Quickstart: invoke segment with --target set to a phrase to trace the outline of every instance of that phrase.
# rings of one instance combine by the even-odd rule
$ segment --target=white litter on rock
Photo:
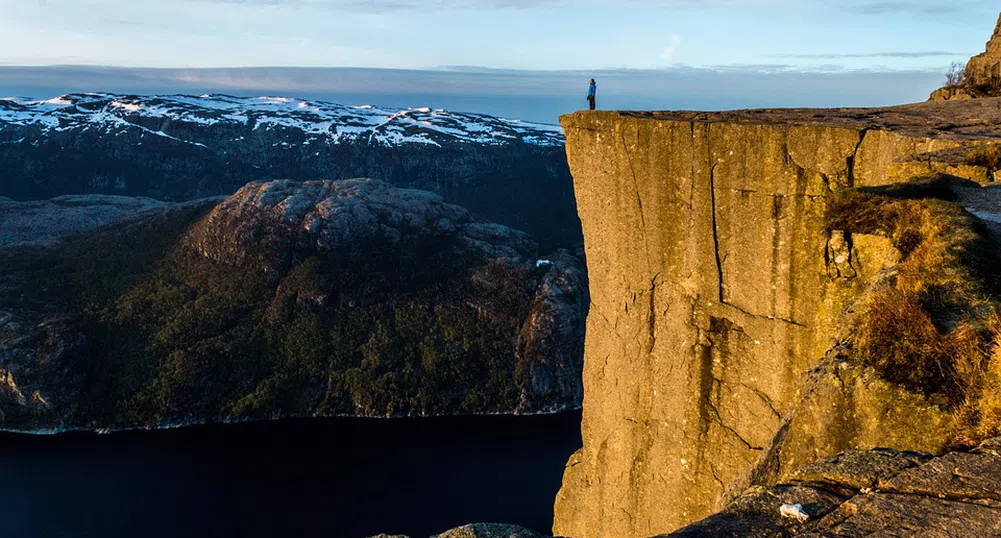
[[[795,519],[801,523],[804,523],[808,521],[810,517],[803,509],[802,504],[788,505],[790,504],[785,504],[780,507],[780,513],[783,518]]]

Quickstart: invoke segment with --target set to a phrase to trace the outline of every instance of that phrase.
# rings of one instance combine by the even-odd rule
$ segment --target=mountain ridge
[[[313,135],[325,135],[334,142],[346,142],[366,139],[388,145],[411,144],[441,145],[462,142],[495,145],[521,142],[542,146],[560,146],[564,143],[560,126],[505,119],[482,114],[453,112],[427,107],[385,108],[367,104],[355,106],[277,96],[241,97],[222,94],[205,94],[194,96],[181,94],[144,96],[95,92],[67,94],[44,100],[16,97],[0,98],[0,122],[23,126],[34,124],[53,129],[69,129],[81,124],[100,125],[109,130],[114,127],[143,129],[146,133],[171,138],[169,134],[144,127],[140,119],[165,120],[211,126],[222,123],[251,125],[255,128],[277,126],[296,128]],[[201,142],[186,141],[194,145],[205,145]]]
[[[231,194],[249,182],[288,178],[311,180],[374,177],[399,187],[431,191],[490,220],[528,232],[547,246],[573,247],[582,240],[560,126],[426,108],[387,108],[368,105],[352,106],[282,97],[237,97],[217,95],[128,95],[92,93],[65,95],[43,101],[20,98],[0,99],[0,195],[22,201],[86,194],[139,196],[174,202]]]

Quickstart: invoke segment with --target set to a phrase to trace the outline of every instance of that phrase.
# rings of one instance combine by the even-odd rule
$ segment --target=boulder
[[[490,523],[477,523],[462,526],[431,537],[429,538],[547,538],[542,535],[530,530],[517,526],[513,525]],[[369,538],[409,538],[408,536],[402,535],[395,535],[381,534]]]
[[[433,538],[543,538],[543,535],[527,529],[517,526],[512,525],[480,523],[462,526],[432,537]]]

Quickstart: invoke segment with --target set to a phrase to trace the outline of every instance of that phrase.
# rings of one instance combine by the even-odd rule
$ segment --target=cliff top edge
[[[872,129],[892,131],[911,136],[976,140],[1001,139],[1001,97],[975,100],[930,102],[885,107],[847,108],[787,108],[753,109],[708,112],[694,111],[581,111],[561,116],[560,121],[565,130],[592,126],[596,123],[628,118],[642,120],[695,123],[718,123],[777,126],[785,125],[841,128],[857,130]]]

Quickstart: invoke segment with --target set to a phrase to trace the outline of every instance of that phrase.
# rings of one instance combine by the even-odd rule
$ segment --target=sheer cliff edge
[[[874,358],[883,352],[856,336],[880,334],[859,319],[886,329],[886,322],[867,317],[892,292],[929,322],[935,343],[959,330],[956,319],[983,321],[994,299],[992,283],[962,276],[951,282],[926,280],[921,268],[939,264],[948,275],[978,275],[965,254],[993,255],[993,237],[985,223],[994,218],[991,183],[998,167],[990,157],[1001,139],[1001,100],[985,99],[867,109],[763,110],[710,113],[581,112],[561,117],[585,240],[592,302],[585,343],[583,448],[570,458],[556,505],[554,535],[576,537],[641,537],[669,532],[719,510],[749,486],[773,484],[791,470],[848,449],[885,447],[939,454],[970,439],[959,425],[962,403],[950,398],[956,365],[939,366],[952,377],[907,378],[919,365],[896,369]],[[963,297],[935,310],[923,293],[932,288]],[[991,331],[970,321],[970,334],[985,335]],[[851,219],[864,213],[872,218],[864,225]],[[847,212],[848,219],[831,214],[835,205]],[[970,283],[969,300],[955,290]],[[975,344],[994,345],[990,335]],[[909,191],[886,186],[918,185]]]

